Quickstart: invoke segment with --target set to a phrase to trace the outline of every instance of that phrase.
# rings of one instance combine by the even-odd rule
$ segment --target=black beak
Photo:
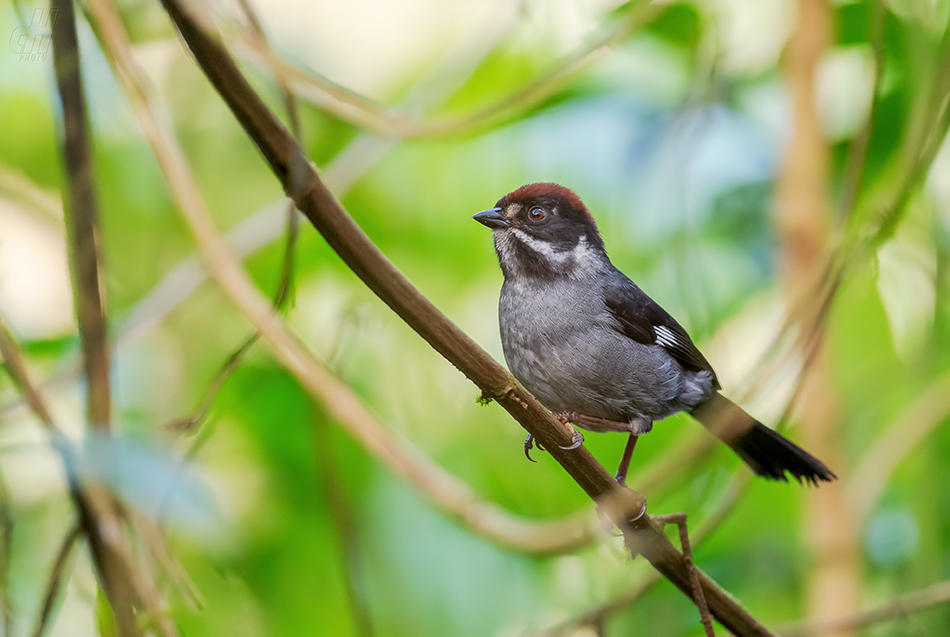
[[[494,230],[507,228],[509,225],[509,221],[503,214],[501,208],[496,207],[491,209],[485,210],[473,215],[473,219],[486,226]]]

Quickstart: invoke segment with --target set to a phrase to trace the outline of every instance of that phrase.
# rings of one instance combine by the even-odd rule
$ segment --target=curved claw
[[[577,448],[582,445],[585,439],[583,434],[571,425],[569,423],[568,426],[573,430],[572,437],[572,444],[568,446],[559,448],[565,450],[572,450]]]
[[[526,439],[524,445],[524,450],[526,458],[530,461],[536,463],[535,459],[531,459],[530,452],[534,445],[534,440],[533,435],[529,434]],[[538,448],[541,449],[540,444],[537,444]]]

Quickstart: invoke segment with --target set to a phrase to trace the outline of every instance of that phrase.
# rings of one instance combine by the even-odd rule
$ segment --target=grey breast
[[[639,344],[622,334],[604,302],[600,288],[594,283],[580,285],[573,281],[526,285],[505,281],[499,305],[502,344],[507,362],[513,374],[551,411],[574,411],[587,415],[623,422],[646,416],[652,419],[659,419],[684,408],[677,399],[683,385],[683,370],[660,346]]]

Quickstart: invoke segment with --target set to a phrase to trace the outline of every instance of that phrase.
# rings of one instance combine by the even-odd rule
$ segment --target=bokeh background
[[[950,579],[950,278],[950,154],[945,146],[950,75],[947,0],[634,2],[563,0],[385,0],[252,2],[260,32],[242,4],[223,0],[199,5],[277,114],[290,122],[282,86],[295,96],[303,148],[354,219],[422,292],[500,361],[496,311],[501,278],[488,232],[469,218],[524,182],[556,181],[575,189],[595,215],[613,261],[685,325],[717,370],[728,393],[833,466],[841,481],[816,489],[759,480],[685,415],[659,424],[638,446],[629,482],[648,496],[651,513],[688,512],[697,563],[769,627],[847,616]],[[657,581],[645,560],[629,561],[620,539],[600,529],[585,494],[548,455],[523,458],[523,431],[500,407],[478,404],[478,390],[367,290],[305,220],[300,226],[286,324],[422,465],[437,464],[484,499],[526,520],[586,519],[590,537],[561,551],[533,551],[483,537],[349,434],[259,342],[225,378],[218,371],[254,328],[207,272],[103,41],[100,16],[80,2],[79,42],[93,137],[104,292],[112,341],[113,437],[104,440],[85,434],[85,394],[63,223],[61,117],[41,4],[0,2],[0,102],[0,304],[61,427],[93,458],[82,475],[112,487],[138,520],[130,534],[141,571],[153,579],[182,635],[700,635],[697,609],[667,581]],[[277,291],[285,262],[287,205],[276,179],[192,60],[158,1],[130,0],[114,3],[146,87],[172,127],[217,226],[265,296]],[[59,459],[9,378],[0,374],[0,458],[4,629],[11,635],[33,634],[57,553],[76,520]],[[47,635],[113,634],[87,549],[80,540],[68,557]],[[950,611],[936,602],[924,610],[825,635],[949,635]],[[588,435],[586,444],[611,472],[620,458],[622,435]],[[208,398],[209,410],[186,432],[181,425]]]

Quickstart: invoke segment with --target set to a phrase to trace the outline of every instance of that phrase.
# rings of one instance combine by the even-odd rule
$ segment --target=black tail
[[[733,402],[718,393],[695,407],[691,414],[713,433],[727,444],[748,464],[757,475],[776,480],[787,481],[786,471],[800,482],[805,481],[817,485],[818,481],[831,481],[837,478],[825,465],[801,448],[753,418]]]

